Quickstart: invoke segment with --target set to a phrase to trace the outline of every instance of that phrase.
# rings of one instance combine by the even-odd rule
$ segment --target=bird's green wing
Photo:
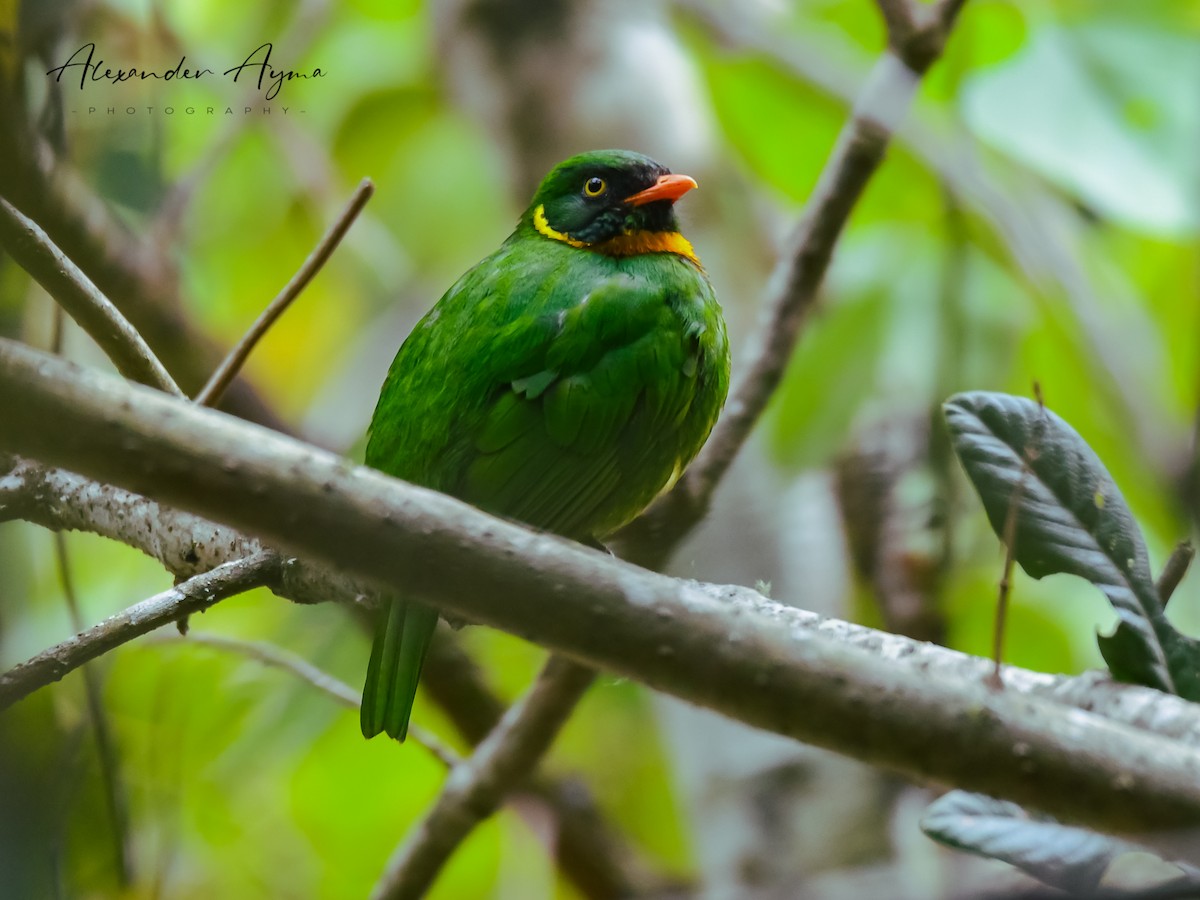
[[[554,325],[531,357],[512,361],[520,376],[502,381],[474,439],[475,458],[467,466],[458,494],[481,508],[546,529],[578,538],[604,535],[637,514],[693,456],[711,427],[722,400],[711,377],[702,292],[708,285],[699,279],[648,278],[619,273],[577,291],[573,304],[554,313]]]

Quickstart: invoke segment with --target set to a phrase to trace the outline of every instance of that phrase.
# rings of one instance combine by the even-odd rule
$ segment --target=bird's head
[[[579,246],[600,249],[633,235],[678,234],[678,225],[673,208],[674,201],[697,185],[690,176],[673,174],[665,167],[644,155],[625,150],[605,150],[585,153],[570,158],[557,165],[542,181],[523,220],[544,236]]]

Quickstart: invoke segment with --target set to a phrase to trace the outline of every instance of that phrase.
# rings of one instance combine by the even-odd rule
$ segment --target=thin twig
[[[0,244],[71,316],[96,342],[124,376],[182,397],[181,390],[138,332],[117,308],[57,246],[39,226],[0,196]]]
[[[147,643],[193,646],[198,644],[241,656],[266,666],[282,670],[306,683],[344,707],[357,710],[360,704],[360,692],[296,654],[270,643],[249,641],[201,632],[192,631],[185,637],[168,633],[150,638]],[[451,769],[462,761],[458,753],[430,732],[416,726],[410,726],[408,738],[427,750],[446,768]]]
[[[279,568],[279,559],[273,552],[264,553],[227,563],[134,605],[73,637],[42,652],[0,675],[0,711],[41,687],[62,679],[65,675],[89,661],[139,636],[190,613],[202,612],[222,600],[270,582]]]
[[[1005,557],[1001,580],[999,581],[993,636],[993,654],[994,668],[987,681],[991,686],[998,689],[1003,687],[1002,672],[1003,643],[1013,567],[1015,558],[1015,545],[1020,508],[1028,470],[1028,466],[1023,462],[1021,473],[1010,497],[1004,525],[1003,542],[1005,546]]]
[[[575,885],[581,896],[592,898],[626,896],[666,883],[665,877],[652,872],[615,836],[584,786],[541,777],[514,786],[521,796],[532,798],[555,815],[558,831],[555,851],[561,870]],[[423,686],[433,692],[438,686],[446,689],[435,696],[456,728],[472,744],[478,744],[501,719],[505,708],[487,691],[480,675],[472,670],[473,661],[444,632],[433,644],[423,677]],[[192,630],[186,638],[166,633],[149,638],[148,643],[185,645],[199,643],[238,654],[290,672],[348,708],[358,710],[361,693],[292,653],[272,645],[238,640]],[[408,739],[420,744],[450,770],[463,761],[459,754],[426,729],[411,724]],[[449,667],[449,671],[434,679],[433,664]],[[526,805],[515,803],[518,813],[524,813]]]
[[[239,342],[226,357],[194,400],[201,405],[214,406],[235,377],[258,342],[274,323],[288,308],[325,264],[374,192],[374,186],[370,179],[363,178],[344,210],[326,232],[297,272],[266,308]]]
[[[1026,445],[1023,449],[1022,469],[1010,497],[1006,514],[1002,539],[1005,547],[1005,559],[1002,576],[999,584],[993,638],[993,651],[994,669],[988,680],[989,685],[997,689],[1002,688],[1002,652],[1013,566],[1016,554],[1017,529],[1020,516],[1020,508],[1027,478],[1031,474],[1031,468],[1040,453],[1036,446]],[[1032,392],[1041,412],[1038,422],[1039,430],[1044,425],[1046,408],[1040,381],[1034,380],[1032,384]]]
[[[432,810],[396,851],[371,896],[377,900],[402,900],[424,896],[448,858],[472,829],[497,809],[507,791],[539,761],[594,679],[594,672],[564,659],[551,656],[529,692],[508,710],[500,723],[476,749],[470,758],[453,769]]]
[[[1195,548],[1189,540],[1179,542],[1168,559],[1156,583],[1156,590],[1165,609],[1174,592],[1184,577],[1195,555]]]
[[[114,859],[119,885],[126,887],[133,882],[133,865],[130,841],[128,804],[120,774],[120,768],[116,746],[102,701],[100,679],[94,666],[84,664],[82,671],[88,717],[95,738],[100,774],[112,827]],[[70,568],[67,546],[62,532],[55,532],[53,536],[59,575],[72,629],[78,634],[84,630],[83,620]]]

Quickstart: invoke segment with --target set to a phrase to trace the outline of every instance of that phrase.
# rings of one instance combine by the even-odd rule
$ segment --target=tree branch
[[[508,791],[536,766],[594,679],[593,671],[552,655],[528,693],[507,711],[499,724],[478,746],[470,758],[453,769],[431,811],[394,854],[371,896],[377,900],[415,900],[425,895],[445,862],[471,830],[499,807]]]
[[[72,670],[118,646],[188,614],[202,612],[223,599],[269,583],[280,565],[278,558],[269,551],[227,563],[139,603],[64,642],[46,650],[0,676],[0,711],[41,687],[59,680]]]
[[[170,375],[137,331],[117,308],[55,244],[39,226],[0,196],[0,244],[96,342],[121,373],[132,379],[179,396],[183,394]]]
[[[782,263],[777,269],[749,368],[712,437],[674,495],[680,498],[674,510],[656,514],[653,509],[627,540],[618,539],[623,556],[659,569],[680,539],[704,516],[715,490],[777,388],[843,228],[864,187],[881,162],[892,130],[911,102],[921,75],[938,58],[953,22],[953,12],[921,29],[915,26],[916,13],[909,0],[880,0],[880,7],[888,26],[891,53],[884,54],[857,103],[854,114],[842,131]],[[899,1],[905,14],[902,20],[893,14]],[[583,678],[584,672],[572,672],[565,679]]]
[[[1100,828],[1169,827],[1200,822],[1200,759],[1191,747],[1095,715],[1011,691],[991,692],[977,679],[930,677],[928,665],[882,657],[824,634],[813,616],[781,606],[746,589],[707,587],[655,575],[591,550],[499,520],[451,498],[397,481],[272,432],[38,353],[9,341],[0,341],[0,406],[7,411],[0,445],[221,519],[290,551],[422,600],[452,614],[508,630],[590,665],[607,668],[746,722],[921,779],[930,779],[1009,799]]]
[[[29,128],[21,111],[0,97],[0,195],[38,224],[56,245],[62,248],[103,294],[118,301],[122,313],[163,360],[167,361],[187,394],[199,388],[222,356],[214,341],[189,319],[180,304],[176,269],[157,241],[135,238],[123,222],[113,216],[105,202],[96,196],[76,171],[55,156],[53,149]],[[287,426],[244,379],[237,380],[224,406],[246,417],[286,433]]]
[[[808,314],[814,304],[837,243],[855,205],[884,158],[890,139],[910,106],[923,74],[939,56],[954,17],[917,28],[914,11],[908,0],[881,0],[879,5],[888,28],[890,50],[879,57],[855,101],[852,114],[843,127],[804,211],[766,288],[759,326],[743,358],[742,370],[723,413],[710,438],[677,486],[615,538],[622,556],[650,568],[660,569],[681,539],[701,520],[708,510],[715,489],[754,428],[783,377]]]

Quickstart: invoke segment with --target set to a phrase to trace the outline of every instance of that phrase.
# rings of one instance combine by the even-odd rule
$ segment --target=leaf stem
[[[1162,604],[1165,609],[1172,595],[1186,574],[1195,555],[1195,548],[1189,540],[1179,542],[1168,559],[1155,585]]]

